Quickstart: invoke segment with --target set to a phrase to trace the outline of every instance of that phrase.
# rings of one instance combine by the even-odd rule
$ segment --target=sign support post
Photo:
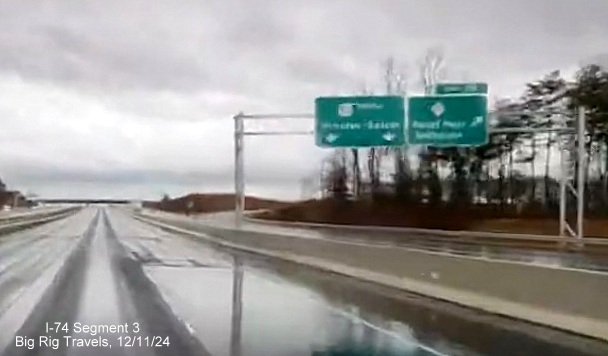
[[[585,198],[585,174],[586,170],[585,163],[585,157],[586,153],[585,142],[586,111],[584,107],[579,107],[577,111],[575,123],[576,127],[572,135],[566,138],[561,137],[561,151],[560,156],[561,160],[560,199],[560,236],[567,236],[581,240],[584,238],[584,220]],[[567,220],[568,200],[568,192],[576,197],[576,229],[573,229]],[[576,147],[574,144],[576,140]]]
[[[577,187],[577,237],[581,240],[584,236],[583,226],[584,224],[584,209],[585,181],[585,173],[586,169],[585,164],[585,156],[586,152],[585,145],[585,127],[586,125],[585,110],[582,106],[578,108],[577,123],[577,132],[578,142],[577,159],[578,163],[577,168],[578,168]]]
[[[236,227],[240,228],[242,224],[245,201],[244,190],[244,145],[244,129],[243,114],[240,113],[234,116],[234,121],[235,129],[234,133],[235,155],[235,214],[235,223]]]
[[[560,184],[559,227],[559,236],[565,236],[568,228],[566,218],[567,220],[567,199],[567,191],[568,179],[570,174],[570,170],[571,166],[567,164],[570,162],[566,155],[567,150],[572,148],[565,143],[566,139],[565,139],[562,134],[559,138],[560,148]]]
[[[244,140],[246,136],[272,136],[295,135],[313,135],[314,131],[285,131],[269,132],[257,131],[249,132],[245,131],[244,121],[247,119],[308,119],[315,117],[310,114],[296,114],[290,115],[284,114],[248,115],[241,112],[233,117],[234,121],[234,163],[235,161],[234,174],[235,202],[235,219],[234,223],[237,228],[241,228],[244,219],[245,201],[245,177],[244,154]]]

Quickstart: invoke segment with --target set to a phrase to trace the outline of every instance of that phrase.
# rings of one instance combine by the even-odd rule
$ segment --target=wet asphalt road
[[[509,242],[504,241],[500,244],[483,244],[472,241],[468,242],[450,237],[443,237],[427,234],[364,230],[355,231],[346,229],[319,227],[302,228],[273,225],[249,221],[244,221],[242,228],[246,230],[283,234],[296,234],[300,237],[316,239],[327,239],[359,244],[368,244],[401,247],[415,249],[495,260],[504,260],[548,266],[600,271],[608,271],[608,251],[606,247],[583,252],[558,250],[548,250],[546,245],[542,248],[534,245]],[[192,217],[174,214],[154,212],[159,217],[173,221],[178,221],[183,226],[199,229],[203,226],[223,226],[234,227],[235,216],[233,212],[225,212]]]
[[[190,238],[171,234],[133,219],[125,211],[114,208],[90,208],[66,219],[27,231],[0,237],[0,348],[5,355],[364,355],[607,355],[608,346],[591,340],[492,316],[348,278],[336,276],[239,252],[221,249]],[[114,326],[116,330],[92,331],[96,326]]]

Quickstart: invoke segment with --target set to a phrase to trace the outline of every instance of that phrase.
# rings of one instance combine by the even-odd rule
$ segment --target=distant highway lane
[[[304,268],[293,264],[215,246],[194,238],[172,234],[136,220],[124,208],[86,208],[73,216],[29,230],[0,237],[0,355],[353,355],[607,355],[608,344],[478,312],[379,286]]]
[[[444,237],[425,234],[379,231],[357,231],[348,229],[316,227],[312,228],[279,226],[256,222],[252,220],[245,220],[242,225],[242,229],[249,231],[280,234],[302,238],[324,239],[361,244],[391,246],[445,253],[462,256],[468,256],[493,260],[505,260],[546,266],[598,271],[608,271],[608,248],[600,251],[585,252],[551,250],[531,245],[499,244],[486,244],[461,241],[450,237]],[[148,210],[144,210],[143,214],[179,222],[181,226],[199,229],[203,226],[222,227],[234,228],[235,216],[233,212],[224,212],[187,217],[183,215]]]

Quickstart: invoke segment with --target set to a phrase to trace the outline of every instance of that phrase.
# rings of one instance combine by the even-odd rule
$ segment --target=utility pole
[[[235,166],[234,171],[235,175],[234,179],[235,185],[235,226],[240,228],[242,224],[244,209],[245,209],[244,174],[244,161],[243,157],[244,153],[244,127],[243,114],[239,113],[233,117],[235,128],[234,128]]]

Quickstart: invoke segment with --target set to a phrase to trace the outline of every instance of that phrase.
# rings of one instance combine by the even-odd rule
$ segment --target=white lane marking
[[[346,318],[360,323],[378,332],[393,338],[408,346],[413,346],[438,356],[450,356],[423,344],[414,339],[409,339],[398,333],[381,327],[376,325],[353,313],[332,305],[324,299],[325,298],[316,291],[292,283],[287,279],[279,275],[271,273],[263,269],[254,268],[249,268],[249,273],[250,273],[266,281],[274,284],[277,286],[281,286],[286,283],[291,284],[295,289],[323,307]]]
[[[383,328],[372,323],[356,315],[339,308],[331,306],[325,306],[330,310],[352,320],[359,322],[372,329],[378,332],[382,333],[398,340],[407,345],[413,345],[425,351],[433,354],[439,356],[452,356],[441,352],[423,344],[415,340],[410,339],[406,338],[399,334],[390,330]]]

